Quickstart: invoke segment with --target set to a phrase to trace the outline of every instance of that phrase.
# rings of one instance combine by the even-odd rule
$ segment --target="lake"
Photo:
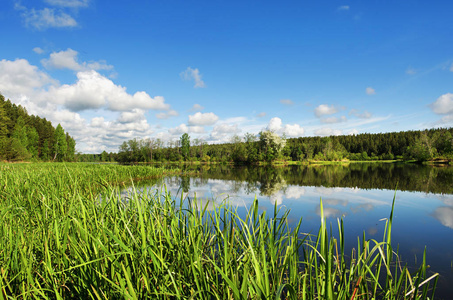
[[[337,218],[344,218],[347,248],[357,247],[357,236],[362,236],[364,231],[368,239],[382,240],[385,223],[384,219],[389,217],[393,198],[396,197],[392,238],[394,249],[398,244],[401,257],[410,267],[420,263],[426,245],[427,251],[427,262],[431,273],[440,272],[440,276],[436,295],[448,300],[453,294],[453,237],[453,166],[438,167],[410,164],[371,164],[290,166],[286,167],[239,167],[215,165],[211,166],[188,166],[187,170],[197,171],[199,175],[191,177],[169,177],[161,180],[153,186],[159,187],[165,184],[174,196],[194,199],[211,209],[223,201],[228,201],[238,209],[239,214],[245,214],[248,207],[256,197],[259,201],[260,209],[272,213],[275,204],[285,209],[290,209],[289,219],[294,225],[302,218],[301,233],[316,233],[320,225],[320,199],[322,199],[325,214],[335,233],[337,228]]]

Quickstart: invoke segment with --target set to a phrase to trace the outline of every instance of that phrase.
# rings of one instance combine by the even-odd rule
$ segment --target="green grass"
[[[401,262],[391,242],[393,206],[382,241],[358,237],[356,248],[346,254],[343,221],[339,220],[335,238],[324,217],[321,203],[321,225],[317,235],[301,235],[302,219],[294,228],[288,225],[288,211],[280,211],[276,205],[272,214],[259,213],[257,200],[250,206],[247,216],[241,219],[234,207],[225,202],[212,210],[207,209],[208,205],[198,207],[199,199],[175,199],[165,190],[143,191],[133,188],[126,197],[121,197],[118,185],[133,178],[162,176],[162,170],[149,167],[71,164],[26,164],[22,165],[0,165],[0,273],[0,299],[61,298],[88,299],[363,299],[423,299],[431,297],[437,281],[437,274],[428,279],[425,256],[418,270],[410,272]]]

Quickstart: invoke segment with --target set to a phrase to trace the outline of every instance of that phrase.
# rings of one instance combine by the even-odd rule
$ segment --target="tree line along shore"
[[[99,155],[80,156],[80,160],[116,161],[121,163],[150,162],[197,162],[214,163],[218,162],[242,164],[256,164],[274,162],[314,162],[359,161],[380,161],[399,160],[423,162],[427,161],[451,163],[453,158],[453,128],[439,128],[425,130],[371,134],[345,135],[341,136],[288,138],[282,137],[271,131],[263,131],[256,135],[247,133],[242,137],[234,136],[230,143],[218,144],[209,144],[199,139],[190,140],[189,134],[183,134],[179,140],[166,143],[159,139],[134,139],[123,142],[117,154],[104,152]]]
[[[60,124],[54,127],[51,122],[38,116],[29,115],[26,109],[7,100],[0,93],[0,160],[13,161],[62,161],[131,163],[146,162],[191,162],[248,164],[304,162],[370,161],[399,160],[423,162],[428,161],[453,163],[453,128],[443,128],[398,132],[318,137],[287,138],[270,131],[264,130],[257,134],[246,133],[242,136],[234,135],[228,143],[216,144],[209,144],[205,140],[197,138],[191,140],[189,134],[185,133],[178,139],[166,141],[157,138],[133,139],[123,142],[116,153],[103,151],[99,154],[85,154],[77,152],[75,139],[66,132]]]

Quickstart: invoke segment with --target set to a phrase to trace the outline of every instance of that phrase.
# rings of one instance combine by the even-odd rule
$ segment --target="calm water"
[[[211,208],[223,201],[228,201],[238,207],[239,213],[244,213],[256,196],[259,200],[260,208],[272,212],[274,204],[290,209],[290,221],[296,223],[302,218],[302,231],[316,233],[320,224],[319,210],[321,197],[327,219],[336,230],[337,218],[344,218],[346,238],[349,248],[357,246],[357,236],[362,236],[364,230],[368,239],[382,240],[385,221],[378,221],[389,216],[393,198],[396,192],[392,241],[395,247],[399,243],[402,259],[410,265],[414,265],[422,259],[425,246],[427,247],[427,263],[431,266],[429,270],[440,273],[439,286],[436,295],[446,299],[453,299],[453,167],[434,167],[415,165],[377,164],[352,164],[348,166],[297,166],[276,168],[262,167],[233,167],[229,166],[195,167],[200,172],[198,177],[172,177],[164,179],[155,186],[160,186],[165,183],[172,194],[196,199]]]

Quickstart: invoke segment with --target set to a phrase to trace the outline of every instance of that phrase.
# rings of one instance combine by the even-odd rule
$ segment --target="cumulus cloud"
[[[211,132],[210,137],[211,140],[217,142],[227,142],[232,135],[237,134],[242,130],[239,129],[237,124],[231,125],[227,124],[223,123],[225,124],[220,124],[215,126]]]
[[[19,97],[25,95],[29,95],[45,86],[49,84],[58,84],[57,81],[52,79],[45,73],[39,70],[36,66],[30,65],[28,61],[24,59],[18,59],[11,61],[4,59],[0,61],[0,90],[5,96],[14,97]]]
[[[79,52],[69,48],[65,51],[55,52],[51,53],[49,59],[42,59],[41,62],[44,67],[48,69],[68,69],[76,71],[89,70],[112,70],[114,66],[108,65],[103,61],[97,62],[88,62],[79,63],[77,57]]]
[[[133,109],[132,111],[124,112],[121,113],[119,119],[118,117],[118,122],[121,123],[132,123],[138,121],[136,120],[141,120],[145,119],[145,111],[141,109]]]
[[[374,89],[371,87],[367,87],[366,90],[365,89],[367,95],[374,95],[376,94],[375,89]]]
[[[299,124],[295,124],[291,125],[290,124],[286,124],[284,128],[284,132],[286,136],[291,137],[298,137],[304,135],[304,128],[302,128]]]
[[[286,124],[283,126],[281,118],[275,117],[269,121],[268,127],[267,125],[267,130],[273,131],[279,134],[284,134],[289,137],[295,137],[302,136],[304,133],[304,128],[303,128],[298,124]]]
[[[290,106],[294,104],[294,102],[292,100],[288,99],[281,99],[280,102],[282,104]]]
[[[34,49],[33,47],[33,51],[38,54],[40,54],[44,53],[44,50],[43,49],[39,47],[35,47]]]
[[[194,125],[207,126],[215,124],[218,121],[219,117],[215,115],[215,114],[211,112],[209,113],[204,113],[198,112],[193,115],[189,115],[189,119],[188,124],[190,125]]]
[[[338,112],[338,109],[332,105],[331,106],[323,104],[322,104],[317,107],[314,109],[315,114],[318,118],[323,116],[325,115],[329,115],[334,114]]]
[[[74,111],[80,111],[88,109],[94,109],[99,108],[105,105],[111,110],[116,111],[129,111],[133,109],[141,109],[168,110],[170,107],[161,96],[151,97],[144,91],[137,92],[133,95],[127,93],[126,88],[115,84],[109,79],[94,71],[77,72],[77,82],[70,85],[66,84],[58,87],[51,86],[46,96],[50,99],[57,103],[61,104]]]
[[[431,104],[431,108],[435,114],[453,114],[453,93],[446,93],[448,94],[441,95],[435,102]]]
[[[271,119],[267,127],[268,130],[276,132],[280,130],[282,127],[282,120],[280,118],[276,117],[275,117]]]
[[[317,130],[314,131],[315,135],[324,136],[342,135],[342,131],[337,129],[334,129],[326,127],[325,128],[321,128]]]
[[[204,88],[207,86],[206,85],[202,79],[202,76],[197,68],[193,69],[190,67],[188,67],[185,71],[181,72],[180,75],[183,80],[193,80],[195,83],[194,88]]]
[[[201,133],[205,133],[205,130],[203,126],[189,126],[189,132],[191,133],[195,133],[199,134]]]
[[[452,229],[453,229],[453,208],[451,207],[438,207],[432,214],[432,216],[438,220],[441,224]]]
[[[163,112],[156,114],[156,117],[160,119],[167,119],[174,116],[178,116],[180,114],[176,111],[174,110],[170,110],[167,112]]]
[[[91,121],[90,126],[94,128],[103,128],[105,127],[107,123],[105,121],[104,117],[95,117],[91,119]]]
[[[176,137],[181,135],[184,133],[197,133],[195,134],[205,133],[204,127],[200,126],[187,126],[187,125],[183,123],[178,126],[174,128],[170,128],[168,131],[172,136],[176,136]],[[168,139],[168,135],[167,137],[161,137],[164,139]]]
[[[162,96],[150,97],[144,90],[131,94],[127,93],[126,88],[115,84],[109,79],[95,71],[81,71],[77,73],[77,79],[74,83],[62,85],[47,74],[39,70],[37,66],[30,65],[26,59],[17,59],[14,61],[0,60],[0,90],[5,97],[9,98],[15,103],[24,106],[31,113],[50,120],[54,125],[60,123],[67,132],[77,140],[77,150],[87,153],[98,153],[104,150],[117,151],[119,145],[127,139],[148,137],[153,131],[146,119],[145,115],[148,110],[163,110],[170,116],[175,114]],[[90,110],[88,116],[95,110],[98,116],[90,119],[83,116],[78,112]],[[193,128],[194,131],[200,132],[200,128]]]
[[[189,127],[185,124],[183,123],[181,124],[175,128],[172,128],[168,130],[171,135],[180,135],[184,133],[189,133]]]
[[[286,198],[291,199],[298,199],[305,195],[306,191],[304,187],[298,186],[290,186],[285,190],[285,194]]]
[[[200,111],[204,109],[204,107],[198,104],[194,104],[192,108],[191,107],[190,111]]]

